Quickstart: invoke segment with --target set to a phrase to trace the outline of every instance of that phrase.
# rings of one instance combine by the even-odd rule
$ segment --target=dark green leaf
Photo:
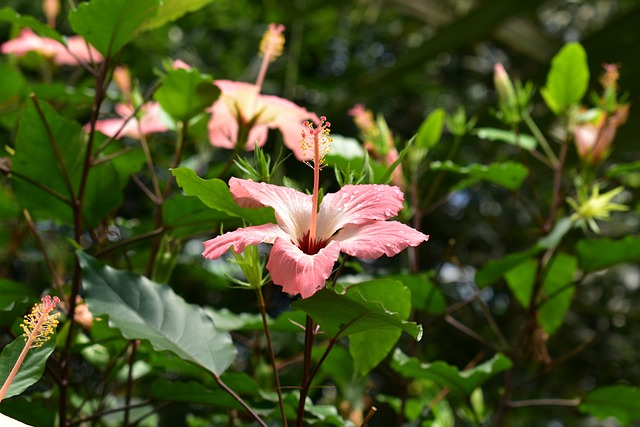
[[[168,23],[176,20],[188,13],[196,11],[202,8],[214,0],[163,0],[157,11],[156,15],[151,19],[146,22],[143,26],[143,30],[150,30],[158,28]]]
[[[620,240],[606,239],[608,238],[582,240],[577,245],[577,251],[581,268],[588,272],[600,270],[621,263],[636,263],[640,262],[640,237],[634,236],[628,236]]]
[[[83,252],[77,252],[83,272],[83,284],[85,291],[85,298],[92,313],[97,316],[108,315],[111,325],[119,329],[126,339],[147,339],[156,350],[169,350],[185,360],[191,361],[217,375],[221,374],[233,362],[236,352],[230,337],[227,333],[218,331],[213,322],[199,306],[188,304],[169,287],[157,284],[144,277],[127,272],[119,271],[104,265]]]
[[[10,325],[18,318],[22,316],[36,296],[32,290],[25,284],[5,279],[0,279],[0,325]]]
[[[113,55],[131,40],[137,33],[145,22],[154,16],[158,7],[159,0],[91,0],[93,1],[80,3],[77,8],[69,13],[69,21],[73,30],[78,34],[82,36],[101,53],[106,57]]]
[[[475,279],[478,286],[482,288],[492,284],[504,276],[503,275],[542,250],[542,248],[538,246],[534,246],[534,247],[524,252],[514,254],[510,254],[500,259],[488,261],[476,274]]]
[[[271,208],[249,209],[239,207],[233,199],[227,185],[221,180],[217,179],[205,180],[197,176],[196,172],[186,167],[182,167],[170,170],[176,178],[177,182],[187,195],[197,197],[207,206],[211,208],[228,214],[234,217],[242,218],[253,225],[257,225],[275,221],[275,217]]]
[[[27,94],[27,84],[26,80],[21,72],[5,64],[0,64],[0,80],[2,83],[0,86],[0,125],[10,129],[14,128],[19,118],[19,113],[23,105],[24,100]]]
[[[424,120],[419,129],[415,139],[415,147],[419,149],[429,149],[435,146],[440,140],[446,115],[445,111],[439,108],[435,110]]]
[[[184,402],[191,404],[210,405],[217,408],[234,409],[242,409],[242,406],[225,391],[221,389],[210,389],[198,382],[193,381],[187,382],[180,382],[164,380],[156,380],[151,387],[151,393],[152,397],[163,401]]]
[[[376,329],[350,335],[349,351],[354,361],[354,370],[363,377],[381,362],[393,348],[401,335],[401,329]],[[407,320],[411,311],[411,291],[399,281],[387,279],[378,279],[359,284],[366,292],[366,299],[384,301],[384,306],[388,310],[399,314],[400,319]]]
[[[533,136],[525,134],[520,134],[516,135],[514,132],[495,128],[477,128],[472,132],[481,139],[505,142],[522,148],[529,151],[534,150],[537,146],[537,141]]]
[[[408,378],[425,379],[431,380],[444,387],[449,387],[454,390],[464,394],[469,395],[477,388],[494,375],[510,368],[512,364],[508,358],[500,353],[496,354],[493,358],[473,368],[465,370],[461,372],[457,368],[442,361],[438,361],[429,364],[421,363],[418,359],[409,357],[397,349],[394,354],[391,366],[395,371]]]
[[[23,27],[28,27],[41,36],[51,38],[59,42],[64,44],[64,40],[60,34],[55,30],[49,27],[44,23],[31,16],[24,16],[16,12],[10,7],[5,7],[0,10],[0,21],[7,22]]]
[[[7,398],[21,394],[29,387],[34,384],[42,377],[47,359],[54,352],[56,341],[55,336],[51,336],[40,348],[31,348],[28,353],[17,374],[4,397]],[[0,357],[0,385],[4,383],[25,345],[25,340],[21,335],[4,348]]]
[[[368,295],[366,285],[355,285],[348,288],[345,294],[341,295],[332,289],[325,288],[319,291],[311,297],[299,300],[293,303],[292,307],[303,311],[313,318],[330,338],[342,337],[368,330],[401,329],[419,341],[422,335],[422,328],[414,323],[403,321],[398,313],[389,312],[377,295]]]
[[[616,417],[623,425],[627,425],[634,421],[640,420],[640,389],[627,385],[615,385],[611,386],[599,387],[591,391],[582,401],[579,407],[579,411],[590,414],[600,419],[604,419],[608,417]]]
[[[589,80],[589,71],[585,49],[579,43],[573,42],[565,45],[552,59],[551,68],[548,74],[545,87],[541,89],[541,93],[548,106],[556,115],[560,114],[572,105],[579,102],[583,97],[587,91]]]
[[[488,165],[472,164],[468,166],[459,166],[450,161],[441,162],[437,161],[431,163],[431,169],[436,170],[444,170],[469,176],[468,178],[455,185],[452,190],[455,191],[468,187],[479,181],[485,181],[497,184],[511,190],[515,190],[519,188],[528,174],[528,169],[522,164],[513,162],[495,163]]]
[[[162,84],[155,94],[155,99],[160,103],[162,108],[177,121],[181,121],[186,122],[196,115],[204,111],[205,108],[210,107],[220,94],[219,90],[213,83],[213,78],[207,75],[203,75],[196,69],[181,69],[169,70],[162,80]]]

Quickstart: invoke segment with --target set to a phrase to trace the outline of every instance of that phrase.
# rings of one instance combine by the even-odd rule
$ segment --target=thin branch
[[[105,255],[124,246],[127,246],[134,243],[156,236],[164,232],[166,230],[163,228],[157,228],[149,231],[115,243],[113,245],[97,250],[94,254],[97,258]]]
[[[545,399],[537,399],[514,401],[508,401],[508,406],[512,408],[516,408],[536,406],[553,406],[574,407],[578,407],[581,403],[581,399],[578,398],[574,399],[556,399],[549,398]]]
[[[72,201],[65,196],[58,192],[20,173],[16,172],[12,170],[10,173],[12,177],[16,177],[44,191],[57,199],[62,202],[70,206],[73,205]]]
[[[361,427],[365,427],[367,424],[373,417],[377,411],[377,408],[374,406],[372,406],[369,411],[367,415],[364,419],[362,423],[361,422]]]
[[[66,423],[70,427],[86,423],[88,421],[94,420],[102,417],[109,414],[120,412],[127,410],[146,406],[151,404],[154,401],[151,399],[144,400],[145,401],[117,408],[100,411],[88,416]]]
[[[445,317],[445,321],[463,333],[495,351],[497,352],[501,351],[494,344],[468,327],[451,316],[447,314]]]
[[[267,425],[253,409],[238,395],[223,382],[219,375],[214,374],[213,377],[217,384],[233,398],[255,419],[262,427],[268,427]]]
[[[131,351],[128,360],[129,369],[128,370],[126,387],[125,394],[125,406],[126,408],[124,414],[124,426],[127,427],[130,425],[129,417],[130,419],[130,406],[132,394],[133,386],[133,374],[134,364],[136,359],[137,349],[139,345],[139,341],[134,339],[131,343]]]

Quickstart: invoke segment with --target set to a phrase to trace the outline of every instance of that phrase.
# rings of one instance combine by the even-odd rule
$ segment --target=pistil
[[[277,25],[272,23],[270,24],[261,41],[260,46],[260,51],[263,57],[262,61],[256,82],[256,85],[261,89],[269,63],[274,60],[282,54],[285,41],[284,35],[282,34],[285,28],[282,24]]]
[[[325,116],[320,117],[321,122],[318,128],[314,129],[312,122],[306,122],[305,125],[308,130],[308,135],[305,129],[302,130],[302,139],[301,143],[305,156],[307,156],[307,152],[313,150],[310,160],[305,162],[314,170],[314,180],[312,196],[312,207],[309,234],[309,245],[314,246],[317,236],[317,220],[319,196],[319,181],[320,171],[324,165],[324,157],[330,150],[330,145],[332,140],[329,136],[331,122],[327,122]]]

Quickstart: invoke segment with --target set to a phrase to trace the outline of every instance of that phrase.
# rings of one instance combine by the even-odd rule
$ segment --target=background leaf
[[[626,385],[616,385],[612,386],[599,387],[591,391],[583,400],[579,407],[580,412],[588,413],[600,419],[604,419],[608,417],[616,417],[623,425],[627,425],[634,421],[640,420],[640,405],[637,404],[640,402],[640,391],[638,388]]]
[[[573,42],[565,45],[552,59],[551,68],[548,74],[545,87],[541,89],[541,93],[549,108],[556,114],[560,114],[572,105],[580,101],[584,96],[587,90],[589,82],[589,71],[585,49],[579,43]]]
[[[445,110],[438,108],[431,113],[421,124],[415,139],[415,147],[421,149],[429,149],[435,146],[440,140],[446,115]]]
[[[577,259],[571,255],[559,253],[550,261],[545,272],[542,291],[540,298],[540,303],[539,320],[540,324],[547,333],[551,336],[562,325],[566,313],[571,305],[571,301],[575,292],[575,286],[573,282],[573,278],[578,269]]]
[[[205,108],[210,107],[220,94],[220,90],[213,84],[213,77],[201,74],[197,69],[181,69],[168,70],[167,74],[162,77],[162,84],[155,94],[155,98],[160,104],[163,110],[173,117],[176,121],[182,121],[186,122],[196,115],[203,112]]]
[[[63,44],[65,44],[63,37],[55,30],[49,27],[44,23],[36,19],[34,16],[22,15],[18,13],[9,6],[0,9],[0,21],[8,22],[23,27],[27,27],[31,29],[36,33],[41,36],[53,39]]]
[[[436,171],[443,170],[460,174],[466,175],[468,178],[453,186],[452,190],[454,191],[466,188],[480,181],[485,181],[497,184],[511,190],[515,190],[519,188],[528,174],[528,170],[523,164],[512,162],[495,163],[488,165],[472,164],[468,166],[459,166],[450,161],[441,162],[437,161],[431,163],[431,169]]]
[[[514,132],[506,130],[493,128],[476,128],[472,133],[478,136],[478,138],[488,140],[505,142],[522,148],[529,151],[534,150],[537,146],[537,141],[533,136],[526,134],[520,134],[516,135]]]
[[[391,366],[395,371],[408,378],[430,379],[440,385],[449,387],[453,390],[469,395],[492,376],[511,367],[511,362],[507,357],[500,353],[496,354],[493,358],[477,366],[463,371],[442,361],[437,361],[429,364],[421,363],[418,359],[409,357],[396,348],[393,358]]]
[[[600,270],[620,263],[635,263],[640,262],[640,237],[634,236],[628,236],[619,240],[614,240],[605,238],[581,240],[577,245],[577,252],[580,262],[581,268],[588,272]]]
[[[236,352],[228,333],[218,331],[213,322],[199,306],[188,304],[168,287],[154,283],[145,277],[126,272],[116,270],[99,262],[83,252],[77,252],[83,272],[83,285],[86,293],[85,298],[90,310],[95,316],[108,315],[111,325],[119,329],[126,339],[148,339],[155,350],[169,350],[182,358],[205,368],[217,376],[223,373],[234,360]]]
[[[144,22],[153,17],[159,4],[159,0],[92,0],[88,2],[81,2],[77,8],[69,13],[69,21],[73,30],[78,34],[82,36],[102,54],[106,57],[116,53],[136,35]]]

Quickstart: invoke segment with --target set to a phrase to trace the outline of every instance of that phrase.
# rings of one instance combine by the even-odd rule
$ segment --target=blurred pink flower
[[[252,125],[247,138],[245,150],[253,150],[256,146],[263,146],[267,138],[268,129],[279,129],[282,134],[285,145],[294,152],[295,156],[300,160],[306,160],[299,143],[300,128],[304,121],[309,120],[319,122],[317,115],[289,101],[279,97],[260,94],[260,88],[255,84],[225,80],[215,80],[215,84],[221,91],[220,97],[213,105],[210,110],[212,116],[208,125],[210,141],[212,145],[223,148],[232,149],[236,147],[239,123],[243,126]]]
[[[80,36],[72,36],[67,38],[67,47],[53,39],[39,36],[29,29],[25,27],[18,38],[7,41],[0,46],[0,51],[4,54],[15,54],[19,56],[23,56],[28,52],[37,52],[50,59],[55,63],[61,65],[77,65],[80,63],[95,63],[102,62],[104,59],[100,53],[94,48],[86,43],[84,39]]]
[[[587,123],[576,126],[573,131],[578,153],[581,159],[591,164],[596,164],[605,159],[608,155],[612,144],[617,132],[617,128],[627,121],[629,110],[629,105],[620,105],[615,113],[609,114],[602,112],[598,119],[594,122]]]
[[[115,109],[120,118],[103,119],[96,122],[96,130],[110,137],[119,139],[125,136],[134,139],[140,140],[145,135],[153,133],[164,132],[170,129],[167,126],[162,120],[164,113],[157,102],[149,102],[141,107],[138,114],[140,118],[133,117],[127,121],[134,111],[133,107],[122,103],[116,104]],[[86,124],[84,129],[89,131],[89,124]]]
[[[284,291],[292,295],[299,294],[304,298],[311,296],[325,285],[341,252],[360,258],[374,259],[383,255],[394,256],[409,246],[416,246],[428,240],[428,236],[398,221],[386,221],[402,210],[403,193],[396,187],[384,185],[346,185],[337,192],[325,195],[318,208],[315,238],[310,238],[312,225],[313,196],[285,187],[234,178],[229,183],[231,193],[239,206],[249,208],[268,206],[274,208],[277,223],[241,228],[204,242],[203,257],[216,260],[232,247],[235,253],[241,253],[247,245],[266,243],[273,244],[267,267],[275,284],[282,286]]]

